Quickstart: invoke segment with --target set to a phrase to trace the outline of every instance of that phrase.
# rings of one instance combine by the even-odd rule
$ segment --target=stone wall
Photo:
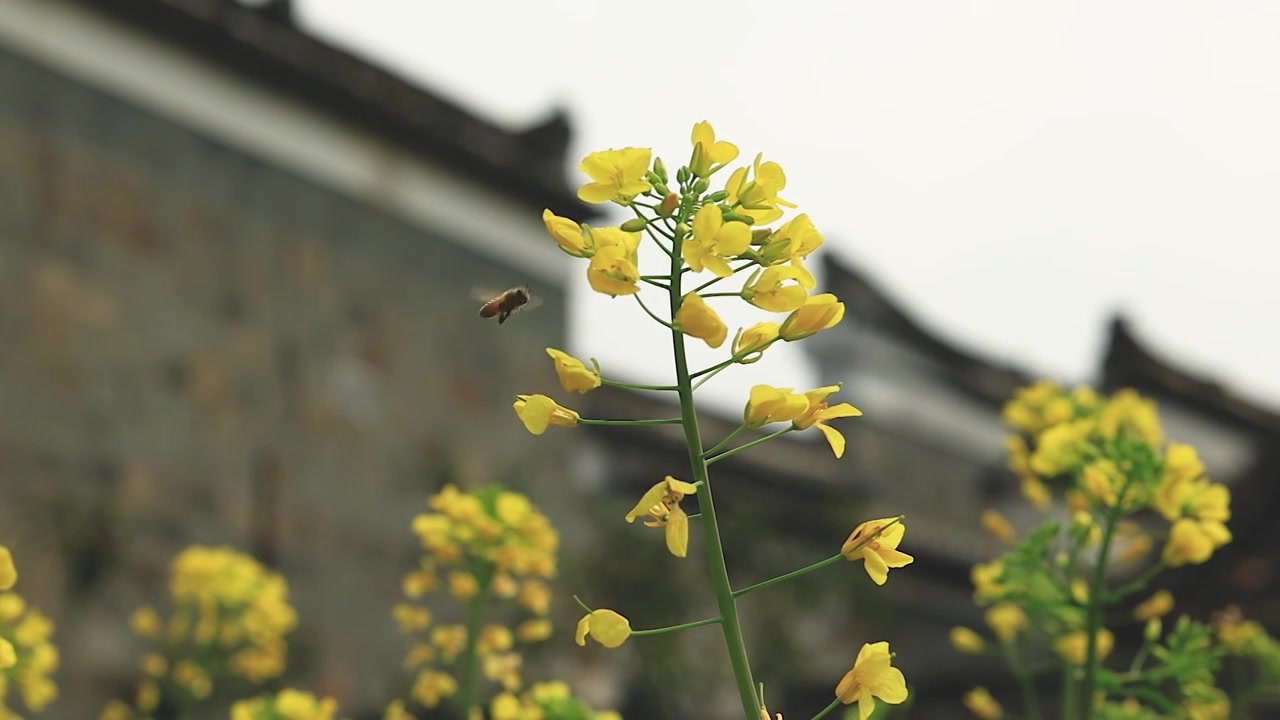
[[[0,445],[0,541],[13,548],[22,576],[17,590],[54,617],[63,658],[57,717],[93,717],[110,692],[127,692],[139,646],[127,633],[126,617],[137,603],[164,601],[169,557],[189,543],[230,543],[278,566],[288,576],[302,623],[292,642],[292,671],[314,689],[335,694],[352,712],[371,707],[392,692],[404,648],[388,613],[417,550],[408,523],[446,476],[465,485],[500,478],[528,492],[571,534],[573,517],[557,510],[564,436],[530,437],[510,411],[513,392],[548,392],[556,386],[543,347],[564,345],[564,299],[558,288],[538,288],[545,305],[502,326],[478,319],[472,286],[508,287],[528,278],[467,249],[467,238],[443,238],[418,229],[58,76],[0,49]]]

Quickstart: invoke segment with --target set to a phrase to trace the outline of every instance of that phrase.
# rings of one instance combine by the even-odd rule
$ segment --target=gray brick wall
[[[432,235],[0,51],[0,541],[13,548],[22,576],[18,590],[54,616],[63,657],[56,717],[93,717],[106,696],[132,675],[138,647],[126,633],[126,614],[138,602],[164,598],[168,558],[188,543],[227,543],[274,558],[288,577],[303,623],[293,642],[292,664],[309,687],[336,694],[351,711],[385,697],[405,646],[387,615],[416,549],[407,524],[445,473],[464,483],[502,478],[527,491],[572,533],[571,517],[551,503],[560,495],[564,435],[530,437],[510,412],[513,392],[552,391],[556,382],[542,348],[564,345],[564,299],[558,288],[538,288],[545,306],[501,327],[481,321],[469,292],[475,283],[502,287],[526,281],[517,268],[501,266],[444,238]]]

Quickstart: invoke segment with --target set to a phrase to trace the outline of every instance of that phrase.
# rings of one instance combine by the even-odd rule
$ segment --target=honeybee
[[[531,310],[541,305],[541,299],[531,294],[528,286],[519,286],[496,293],[491,291],[479,290],[474,291],[473,295],[476,299],[484,302],[479,313],[482,318],[489,318],[497,316],[498,324],[502,324],[512,315],[522,310]]]

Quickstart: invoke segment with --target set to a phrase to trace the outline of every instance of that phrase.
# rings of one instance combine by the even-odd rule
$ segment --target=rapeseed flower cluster
[[[496,686],[492,712],[503,711],[503,717],[553,720],[578,717],[572,714],[537,713],[539,706],[516,698],[531,698],[532,689],[524,694],[523,661],[519,648],[547,640],[552,633],[550,580],[555,576],[559,539],[553,526],[525,495],[498,487],[486,487],[467,493],[449,484],[427,500],[430,511],[416,516],[411,526],[424,552],[418,566],[402,578],[404,600],[393,609],[393,618],[413,643],[403,665],[415,675],[409,694],[414,703],[431,710],[454,697],[465,712],[477,713],[482,705],[478,690],[481,677]],[[464,606],[466,623],[439,622],[428,603],[438,593]],[[411,716],[400,700],[387,709],[387,720],[408,720]],[[505,624],[484,616],[491,603],[505,603]],[[585,706],[575,699],[564,708]]]
[[[1204,563],[1229,541],[1230,492],[1224,485],[1209,480],[1193,446],[1166,439],[1153,401],[1128,388],[1107,396],[1083,386],[1068,391],[1046,380],[1019,390],[1003,409],[1004,420],[1017,431],[1006,440],[1010,469],[1018,476],[1025,498],[1042,511],[1051,511],[1054,490],[1061,494],[1063,512],[1019,536],[1013,524],[992,509],[982,513],[981,526],[1013,547],[1003,555],[971,569],[975,602],[986,608],[985,622],[1016,675],[1026,679],[1025,659],[1035,643],[1046,645],[1081,683],[1064,691],[1064,714],[1073,716],[1073,707],[1087,708],[1093,718],[1227,718],[1231,700],[1214,684],[1222,657],[1232,652],[1228,643],[1214,640],[1211,627],[1182,615],[1169,627],[1164,620],[1176,607],[1175,597],[1165,589],[1135,598],[1162,569]],[[1124,674],[1106,670],[1104,663],[1116,649],[1116,635],[1102,623],[1105,608],[1129,603],[1132,622],[1142,623],[1144,644]],[[1004,713],[1000,705],[984,688],[974,688],[963,701],[980,718],[998,718]],[[960,653],[986,653],[989,643],[972,628],[956,627],[951,630],[950,642]],[[1147,559],[1147,566],[1134,581],[1108,588],[1106,569],[1110,563],[1132,564]],[[1219,636],[1244,624],[1219,623]],[[1037,714],[1032,691],[1025,712]],[[1267,640],[1257,640],[1257,648],[1270,647]],[[1160,541],[1162,552],[1150,556]]]
[[[0,717],[19,717],[9,706],[9,697],[11,688],[25,708],[34,713],[40,713],[57,698],[58,688],[52,677],[59,665],[59,652],[52,642],[53,622],[38,610],[28,606],[22,597],[12,590],[19,577],[8,547],[0,546]]]
[[[289,602],[287,584],[283,576],[264,567],[252,557],[228,547],[194,546],[182,550],[171,562],[170,597],[171,610],[167,618],[147,604],[135,610],[129,620],[133,632],[153,644],[139,662],[141,677],[132,705],[114,700],[105,707],[100,720],[130,720],[151,715],[165,701],[185,706],[209,697],[218,678],[234,675],[256,685],[279,675],[285,670],[287,650],[286,636],[297,627],[296,611]]]
[[[254,698],[237,701],[231,707],[230,720],[336,720],[337,702],[331,698],[320,699],[307,692],[286,688],[273,695],[268,694]]]
[[[531,434],[540,435],[553,426],[682,424],[690,461],[689,474],[666,475],[643,493],[623,520],[660,530],[667,550],[675,559],[688,557],[692,520],[698,517],[720,616],[664,628],[637,630],[616,610],[586,606],[574,636],[580,646],[591,640],[613,649],[635,636],[656,634],[714,623],[722,627],[744,713],[750,719],[771,717],[754,683],[736,615],[736,597],[842,559],[861,563],[874,584],[885,584],[889,569],[905,567],[914,558],[898,549],[906,529],[899,516],[860,523],[833,558],[734,593],[727,575],[707,466],[784,434],[817,429],[837,459],[844,455],[848,441],[833,422],[863,414],[850,403],[832,401],[839,384],[798,391],[792,387],[758,384],[745,393],[741,426],[715,445],[704,447],[696,421],[694,391],[729,366],[755,363],[775,343],[800,341],[842,321],[846,308],[835,295],[816,291],[816,280],[807,266],[809,256],[825,242],[807,213],[787,214],[798,206],[783,197],[788,182],[781,165],[758,154],[749,165],[730,168],[739,155],[737,146],[718,137],[709,123],[700,121],[692,128],[690,160],[672,174],[650,148],[630,147],[591,152],[579,166],[589,179],[579,188],[578,197],[589,203],[615,203],[632,216],[613,227],[593,227],[545,210],[542,217],[548,233],[564,253],[584,261],[587,284],[599,295],[634,298],[649,317],[671,331],[675,382],[661,386],[628,384],[603,376],[598,361],[585,362],[557,348],[546,348],[561,386],[566,393],[586,393],[603,386],[677,394],[681,417],[657,419],[591,419],[545,395],[516,395],[512,409]],[[866,720],[878,699],[891,705],[905,701],[908,691],[901,672],[891,666],[887,642],[866,643],[836,687],[834,704],[857,704],[859,717]],[[773,316],[732,332],[714,305],[721,300],[744,303]],[[687,365],[686,343],[692,339],[717,350],[729,343],[726,359],[696,372]],[[652,275],[639,268],[640,245],[647,237],[670,261]],[[656,312],[640,296],[644,284],[667,292],[666,307]],[[763,431],[769,434],[731,447],[730,443],[742,432]],[[746,276],[733,290],[717,291],[712,288],[741,274]]]

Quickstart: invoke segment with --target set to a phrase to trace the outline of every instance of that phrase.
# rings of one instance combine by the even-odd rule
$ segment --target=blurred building
[[[61,697],[51,717],[91,718],[108,697],[132,697],[140,644],[127,634],[128,613],[141,602],[164,603],[169,558],[188,543],[232,544],[279,568],[289,577],[302,626],[291,640],[291,680],[339,698],[347,712],[367,713],[401,689],[400,661],[407,646],[389,616],[403,573],[417,563],[409,521],[444,479],[466,484],[511,478],[544,505],[559,495],[555,482],[564,463],[559,437],[532,438],[511,415],[512,391],[548,391],[556,384],[542,348],[566,342],[563,282],[572,265],[545,235],[541,210],[590,219],[567,183],[569,124],[560,112],[523,131],[500,128],[375,66],[307,35],[290,22],[287,4],[220,0],[5,0],[0,16],[0,332],[0,541],[13,548],[22,577],[17,590],[53,617],[62,654]],[[503,288],[529,283],[544,307],[503,326],[478,318],[473,286]]]

